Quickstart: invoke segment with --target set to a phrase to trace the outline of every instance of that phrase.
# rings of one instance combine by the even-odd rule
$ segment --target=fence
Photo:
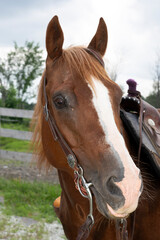
[[[11,117],[24,118],[31,119],[33,115],[33,111],[29,110],[14,109],[8,108],[0,108],[0,118],[4,116],[7,117]],[[0,136],[4,137],[8,137],[17,139],[26,140],[30,140],[32,135],[32,133],[27,131],[22,131],[10,129],[1,128],[1,125],[0,127]],[[17,160],[26,161],[30,161],[32,157],[32,154],[30,153],[26,153],[10,151],[0,149],[0,158],[5,159]]]

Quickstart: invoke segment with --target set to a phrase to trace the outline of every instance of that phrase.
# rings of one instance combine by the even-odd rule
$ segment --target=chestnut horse
[[[152,174],[147,164],[139,167],[136,166],[134,156],[136,157],[133,144],[126,133],[120,118],[120,105],[122,94],[120,87],[108,77],[103,65],[102,57],[104,56],[107,45],[108,37],[106,24],[101,17],[96,33],[87,48],[81,47],[71,47],[65,50],[62,47],[64,39],[62,30],[56,15],[50,22],[47,29],[46,38],[46,47],[48,55],[46,61],[46,67],[40,84],[38,100],[35,109],[34,118],[36,119],[34,137],[35,146],[39,156],[39,164],[46,163],[53,166],[57,169],[62,190],[60,203],[54,203],[56,212],[63,226],[66,237],[70,240],[81,239],[95,240],[116,239],[115,223],[119,219],[127,219],[129,239],[133,233],[133,223],[130,214],[136,210],[136,216],[133,240],[160,240],[160,183]],[[87,217],[91,217],[90,222],[92,226],[88,230],[88,236],[80,236],[80,229],[85,231],[85,223],[89,225],[86,221]],[[143,184],[140,169],[144,172],[145,179],[150,178],[152,181]]]

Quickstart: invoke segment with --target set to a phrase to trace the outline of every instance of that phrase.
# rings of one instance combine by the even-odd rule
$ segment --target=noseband
[[[90,190],[90,186],[94,185],[91,183],[87,183],[86,179],[84,177],[83,169],[78,162],[77,158],[72,150],[62,135],[57,126],[55,120],[48,107],[48,100],[46,92],[46,85],[47,83],[46,76],[44,76],[43,85],[43,90],[45,103],[43,111],[45,119],[48,123],[52,134],[55,141],[58,141],[66,157],[69,167],[73,169],[74,171],[75,178],[74,180],[76,188],[78,189],[81,195],[89,200],[89,213],[85,222],[81,227],[76,240],[82,240],[80,239],[86,240],[89,235],[91,229],[94,223],[93,210],[93,202],[92,195]],[[89,54],[92,55],[104,68],[104,64],[103,60],[99,54],[93,50],[88,48],[83,49]],[[123,219],[122,222],[123,224]]]

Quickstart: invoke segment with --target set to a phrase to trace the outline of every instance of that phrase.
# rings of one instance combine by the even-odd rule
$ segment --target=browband
[[[101,64],[104,69],[105,65],[103,60],[99,53],[94,50],[90,48],[84,48],[85,51],[91,55]]]

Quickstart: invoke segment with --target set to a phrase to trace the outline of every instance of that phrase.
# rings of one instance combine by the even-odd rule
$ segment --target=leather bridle
[[[92,186],[92,183],[87,183],[86,179],[84,178],[83,169],[78,162],[78,160],[74,153],[62,135],[57,126],[55,120],[48,107],[48,100],[46,92],[46,86],[47,82],[46,75],[44,75],[43,83],[43,87],[44,101],[45,102],[43,111],[45,119],[48,123],[52,134],[55,141],[58,141],[66,157],[69,167],[70,167],[74,170],[75,180],[75,185],[78,190],[83,197],[88,199],[89,201],[89,213],[84,224],[81,227],[76,240],[82,240],[80,239],[86,240],[89,235],[91,229],[94,223],[93,210],[93,202],[92,195],[90,190],[90,186]],[[91,55],[100,63],[103,68],[104,66],[104,62],[100,55],[95,51],[93,49],[85,48],[84,49],[87,53]],[[117,225],[116,229],[118,229],[118,233],[121,225],[122,227],[122,233],[124,228],[125,230],[125,236],[122,236],[121,239],[126,240],[128,239],[126,231],[127,231],[127,221],[123,219],[122,218],[121,222],[117,221],[116,225]]]

